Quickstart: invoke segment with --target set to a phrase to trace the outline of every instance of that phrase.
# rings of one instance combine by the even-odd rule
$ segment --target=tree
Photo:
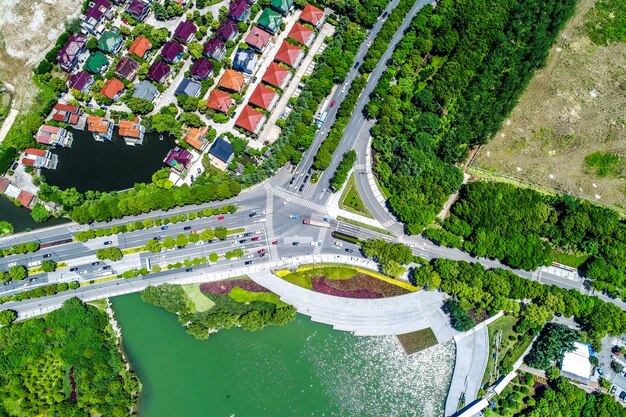
[[[211,253],[209,256],[209,261],[212,263],[214,263],[218,261],[218,254],[215,253]]]
[[[176,244],[176,240],[175,242],[174,238],[168,236],[168,237],[165,238],[163,242],[163,246],[167,249],[172,249]]]
[[[225,240],[228,234],[228,230],[224,227],[220,226],[220,227],[215,228],[214,233],[217,238],[221,240]]]
[[[538,337],[529,353],[523,360],[530,366],[539,369],[548,369],[554,361],[560,362],[566,352],[574,350],[574,343],[580,339],[580,332],[558,323],[547,323]]]
[[[131,111],[135,114],[139,114],[141,115],[146,114],[150,112],[154,109],[154,104],[147,100],[137,97],[131,97],[126,103]]]
[[[189,235],[189,242],[192,243],[196,243],[200,241],[200,235],[196,233],[193,233]]]
[[[47,272],[53,272],[56,270],[57,264],[55,261],[51,260],[44,260],[42,263],[41,267],[42,271]]]
[[[207,241],[212,240],[214,237],[215,239],[215,234],[213,230],[209,228],[207,228],[200,233],[200,236],[202,240]]]
[[[13,234],[14,230],[13,226],[8,222],[6,221],[0,221],[0,236],[3,236]]]
[[[176,239],[176,245],[180,248],[185,247],[189,242],[187,235],[183,234],[179,234]]]
[[[12,267],[11,267],[9,271],[9,275],[11,279],[12,280],[17,281],[25,279],[28,275],[28,271],[27,270],[24,266],[20,265],[16,265]]]
[[[91,51],[93,51],[97,50],[97,38],[94,36],[90,36],[86,44],[87,49]]]
[[[161,248],[161,243],[153,239],[149,240],[144,249],[153,253],[157,253],[160,252]]]
[[[446,302],[443,306],[443,311],[449,314],[452,326],[457,330],[462,331],[466,331],[472,328],[475,324],[471,317],[458,301],[451,300]]]
[[[4,310],[0,311],[0,326],[5,326],[9,325],[14,322],[17,318],[17,314],[18,313],[13,310]]]
[[[243,139],[236,137],[230,138],[230,142],[232,146],[234,154],[237,156],[241,155],[245,150],[247,146],[247,141]]]
[[[198,128],[206,125],[200,118],[199,114],[188,112],[184,112],[180,119],[181,123],[187,126],[192,127]]]
[[[51,215],[49,211],[41,204],[36,204],[33,208],[31,212],[31,215],[34,221],[38,223],[42,223],[46,221],[50,218]]]
[[[198,42],[190,42],[187,46],[190,54],[193,58],[194,59],[198,59],[202,57],[204,48],[203,45]]]

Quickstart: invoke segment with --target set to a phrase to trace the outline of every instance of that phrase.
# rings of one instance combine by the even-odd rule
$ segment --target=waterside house
[[[77,125],[79,123],[81,115],[83,114],[82,109],[78,106],[69,105],[67,104],[58,103],[53,107],[52,118],[54,121],[61,122],[73,125]]]
[[[199,151],[202,152],[208,147],[209,143],[205,136],[208,130],[207,126],[199,128],[192,128],[188,131],[184,137],[184,141]]]
[[[103,117],[91,115],[87,116],[87,130],[93,134],[95,140],[101,142],[105,141],[109,141],[112,139],[114,123],[112,120],[108,120]]]
[[[23,190],[15,186],[6,178],[0,177],[0,193],[2,193],[8,197],[17,201],[23,206],[30,209],[35,205],[36,199],[34,195]]]
[[[87,37],[81,34],[72,34],[64,46],[57,53],[58,62],[60,67],[66,72],[70,72],[75,68],[78,63],[80,55],[84,53],[86,50]]]
[[[191,153],[187,150],[178,146],[171,150],[170,150],[163,163],[170,168],[174,172],[180,175],[186,175],[187,169],[191,162],[192,158]]]
[[[142,145],[145,133],[145,127],[140,124],[140,120],[137,116],[134,120],[119,120],[119,135],[123,137],[127,145],[133,146],[138,145]]]
[[[21,162],[23,165],[38,169],[39,168],[52,169],[56,169],[58,162],[58,156],[52,153],[48,150],[37,149],[33,148],[28,148],[23,151]]]
[[[54,146],[71,147],[73,142],[73,137],[72,133],[63,128],[56,127],[56,126],[43,125],[39,127],[39,128],[35,136],[37,142],[45,145]]]

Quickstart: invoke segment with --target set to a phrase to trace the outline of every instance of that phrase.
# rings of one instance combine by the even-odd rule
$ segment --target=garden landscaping
[[[402,347],[407,355],[411,355],[436,345],[438,342],[435,335],[430,327],[410,333],[401,334],[396,336]]]

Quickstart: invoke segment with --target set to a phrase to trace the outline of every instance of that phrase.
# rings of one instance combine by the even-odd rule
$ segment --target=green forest
[[[0,328],[0,416],[33,416],[37,415],[86,417],[95,415],[127,417],[135,407],[140,387],[138,377],[128,371],[116,344],[106,314],[95,307],[87,305],[76,299],[70,299],[58,310],[52,312],[44,317],[31,319]]]
[[[416,234],[433,221],[446,199],[462,184],[462,173],[454,164],[465,159],[472,144],[485,143],[497,130],[536,70],[545,63],[548,51],[559,31],[573,12],[576,1],[507,0],[496,3],[484,0],[465,2],[441,0],[436,8],[426,5],[412,22],[410,29],[396,48],[389,67],[376,88],[367,107],[368,116],[377,121],[372,131],[376,171],[382,186],[390,196],[389,205],[398,218],[405,223],[408,233]]]

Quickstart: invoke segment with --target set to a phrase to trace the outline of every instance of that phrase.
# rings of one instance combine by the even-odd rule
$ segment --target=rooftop
[[[323,20],[324,16],[324,12],[320,9],[310,4],[307,4],[302,11],[300,15],[300,19],[308,23],[310,23],[316,26]]]
[[[249,103],[261,108],[268,111],[270,107],[277,94],[275,91],[265,85],[260,83],[256,87],[249,100]]]
[[[210,108],[223,113],[227,113],[231,106],[233,105],[234,101],[230,95],[218,89],[213,89],[210,94],[206,105]]]
[[[101,133],[106,133],[109,127],[109,121],[103,117],[92,115],[87,116],[87,127],[88,131],[92,132]]]
[[[241,92],[244,84],[244,76],[240,72],[229,69],[226,69],[219,83],[219,87],[227,89],[233,91]]]
[[[189,21],[181,21],[177,27],[173,35],[173,38],[179,40],[185,44],[194,34],[198,30],[195,24]]]
[[[275,33],[279,28],[282,21],[282,17],[281,14],[269,8],[265,8],[260,16],[258,20],[258,24],[270,30],[270,32]]]
[[[116,67],[115,72],[119,75],[129,80],[133,79],[139,67],[139,63],[133,59],[128,56],[123,56],[125,57],[121,58]]]
[[[179,54],[182,54],[184,50],[183,46],[179,43],[175,41],[168,41],[163,47],[161,51],[161,57],[166,60],[173,62],[177,59]]]
[[[150,101],[153,101],[158,94],[159,93],[158,89],[155,85],[150,82],[146,80],[143,80],[136,84],[134,89],[132,97],[139,98]]]
[[[233,60],[232,67],[235,70],[248,74],[252,74],[259,60],[257,55],[254,50],[250,49],[245,49],[239,48],[237,51]]]
[[[104,31],[100,37],[97,42],[97,45],[99,49],[107,53],[111,54],[115,53],[117,49],[123,40],[120,34],[116,32],[110,31]]]
[[[191,79],[187,78],[183,78],[183,79],[175,90],[175,94],[178,95],[184,94],[192,97],[196,97],[199,95],[201,88],[201,83]]]
[[[200,128],[191,128],[187,133],[184,138],[185,142],[192,146],[196,149],[203,150],[208,143],[208,142],[204,136],[208,132],[208,128],[209,127],[205,126]]]
[[[251,28],[248,34],[245,39],[245,42],[252,47],[256,48],[258,50],[263,50],[268,43],[272,35],[256,26]]]
[[[136,116],[134,120],[120,120],[118,125],[119,127],[119,134],[124,137],[139,138],[141,137],[143,133],[139,124],[139,120]]]
[[[162,61],[154,61],[151,65],[146,76],[150,79],[157,82],[162,82],[165,77],[169,74],[170,68],[168,64]]]
[[[289,70],[275,62],[271,62],[261,80],[271,85],[281,89],[285,86],[283,84],[287,78],[290,74]]]
[[[192,65],[190,69],[190,76],[195,77],[202,79],[207,79],[211,74],[214,68],[213,63],[209,59],[205,58],[200,58],[195,61]]]
[[[74,73],[70,75],[69,84],[69,89],[75,89],[81,91],[88,85],[93,82],[93,76],[86,72],[81,70]]]
[[[293,26],[288,35],[288,37],[294,39],[299,43],[305,45],[309,43],[315,32],[311,29],[305,26],[299,22],[296,22]]]
[[[213,155],[213,156],[227,164],[229,163],[234,153],[231,143],[227,141],[222,137],[220,135],[214,142],[209,151],[209,154]]]
[[[67,69],[71,69],[75,64],[77,56],[83,51],[86,44],[87,40],[86,36],[79,34],[72,34],[69,38],[64,47],[57,52],[58,59],[59,65],[63,68]]]
[[[106,56],[100,52],[96,51],[91,53],[91,54],[86,61],[84,67],[86,70],[93,74],[99,74],[105,69],[108,64],[108,60]]]
[[[224,40],[229,40],[238,33],[238,29],[237,22],[228,18],[227,20],[223,21],[219,27],[216,32],[217,36],[218,36]]]
[[[247,105],[242,109],[240,114],[235,123],[235,125],[246,130],[255,134],[260,122],[264,119],[264,115],[260,112]]]
[[[117,95],[124,89],[124,85],[121,81],[116,78],[110,78],[105,82],[104,87],[100,91],[101,94],[107,97],[113,101]]]
[[[211,56],[215,54],[218,50],[222,50],[226,48],[226,46],[224,42],[220,39],[216,37],[209,39],[204,45],[204,51],[203,51],[205,55],[209,55]]]
[[[275,56],[275,60],[282,62],[292,67],[296,66],[301,58],[303,53],[303,50],[297,46],[292,45],[285,41],[284,40],[280,47]]]
[[[145,54],[152,46],[151,42],[147,38],[142,36],[138,36],[133,42],[129,48],[129,52],[136,55],[142,59]]]

